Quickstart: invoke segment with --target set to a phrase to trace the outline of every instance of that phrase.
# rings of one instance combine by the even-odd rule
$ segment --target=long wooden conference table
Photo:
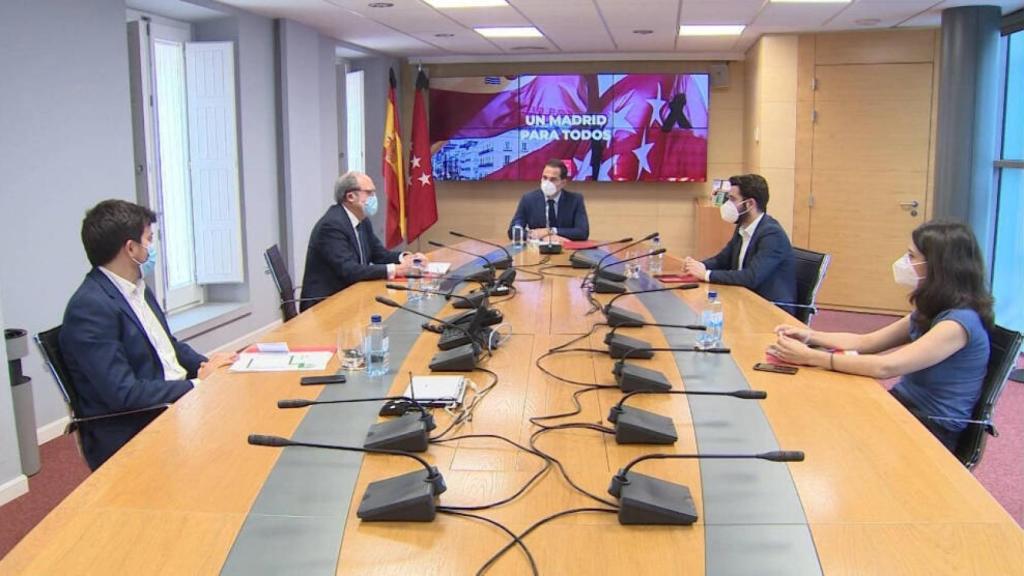
[[[779,324],[795,320],[745,289],[721,286],[728,355],[660,352],[637,364],[663,372],[676,390],[753,388],[768,392],[765,400],[650,394],[632,398],[629,405],[672,417],[680,438],[674,445],[618,445],[611,435],[585,428],[555,429],[537,438],[537,447],[559,460],[570,478],[584,490],[615,503],[607,491],[611,478],[628,460],[651,453],[805,451],[804,462],[780,463],[755,460],[648,460],[633,470],[690,487],[700,519],[692,526],[621,526],[613,512],[585,512],[553,519],[523,538],[543,574],[1024,574],[1024,533],[984,488],[874,380],[807,368],[792,376],[753,371]],[[512,538],[483,520],[444,514],[427,523],[360,522],[355,512],[368,483],[417,470],[417,463],[403,457],[346,453],[298,447],[280,449],[247,445],[249,433],[272,434],[312,442],[361,445],[369,425],[378,420],[379,403],[326,405],[288,410],[275,406],[282,398],[339,399],[403,393],[410,372],[425,375],[439,336],[420,330],[421,319],[373,301],[378,294],[403,302],[407,293],[387,290],[382,282],[364,282],[345,290],[261,338],[294,346],[334,344],[340,326],[365,324],[372,313],[388,317],[393,365],[388,376],[374,379],[354,372],[345,385],[299,386],[300,373],[218,373],[165,412],[63,501],[0,564],[1,574],[472,574]],[[453,436],[493,433],[526,445],[536,429],[529,417],[571,411],[577,387],[545,374],[534,361],[553,347],[587,333],[602,319],[579,288],[583,271],[557,267],[544,280],[520,271],[516,297],[495,304],[513,328],[513,338],[483,363],[500,381]],[[491,503],[512,495],[545,465],[540,458],[494,438],[466,438],[431,446],[423,456],[440,470],[448,484],[439,505],[457,507]],[[474,512],[520,533],[534,522],[565,509],[609,507],[574,490],[556,468],[551,468],[521,496],[504,505]],[[691,322],[707,291],[703,288],[619,298],[616,304],[666,324]],[[548,356],[542,365],[560,378],[612,385],[612,359],[604,353],[576,352]],[[551,421],[602,424],[622,393],[613,387],[580,394],[581,414]],[[692,344],[694,335],[686,330],[645,326],[618,330],[658,346]],[[513,547],[490,567],[489,574],[525,574],[531,571],[525,553]],[[603,349],[604,326],[573,347]],[[441,249],[433,259],[471,266],[469,257]],[[514,255],[518,265],[536,264],[539,257],[535,249]],[[444,299],[435,297],[422,305],[452,314]],[[434,410],[439,432],[451,421],[446,411]],[[460,248],[489,253],[494,248],[468,241]],[[478,371],[467,374],[481,388],[491,375]],[[665,270],[679,270],[679,260],[667,258]],[[652,279],[639,280],[630,287],[658,286]],[[568,255],[556,255],[550,263],[565,263]]]

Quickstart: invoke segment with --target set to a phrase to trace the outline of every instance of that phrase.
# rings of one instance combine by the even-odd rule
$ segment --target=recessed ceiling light
[[[854,23],[861,26],[875,26],[881,23],[881,20],[877,18],[864,18],[860,19],[855,19]]]
[[[653,34],[653,30],[649,29],[636,29],[632,31],[634,34],[641,35],[648,35]]]
[[[434,37],[441,38],[450,38],[455,36],[455,34],[451,33],[438,33],[434,34]]]
[[[679,32],[679,36],[731,36],[740,35],[746,27],[743,25],[680,25]]]
[[[546,51],[547,49],[546,47],[538,46],[519,46],[510,48],[511,51]]]
[[[372,2],[367,5],[372,8],[389,8],[395,5],[391,2]]]
[[[486,27],[484,28],[474,28],[475,31],[485,37],[492,38],[538,38],[543,36],[539,30],[534,27]]]
[[[853,0],[768,0],[772,3],[831,3],[835,4],[840,3],[849,3]]]
[[[508,5],[506,0],[423,0],[428,4],[435,8],[440,9],[469,8],[494,7],[500,7]]]

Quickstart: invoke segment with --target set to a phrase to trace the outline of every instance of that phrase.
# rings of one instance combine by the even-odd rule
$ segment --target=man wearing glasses
[[[389,279],[407,275],[411,270],[414,257],[427,262],[425,255],[387,250],[376,235],[368,218],[377,213],[378,205],[375,185],[369,176],[360,172],[351,171],[339,177],[335,184],[335,205],[331,206],[313,228],[307,252],[301,296],[301,310],[306,310],[320,301],[357,282],[365,280]]]

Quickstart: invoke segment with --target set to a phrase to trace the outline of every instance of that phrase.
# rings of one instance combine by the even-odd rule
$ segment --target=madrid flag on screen
[[[393,68],[389,74],[389,86],[383,146],[383,163],[384,187],[388,202],[386,224],[386,246],[391,249],[402,243],[405,234],[406,222],[405,182],[400,135],[399,121],[395,95],[396,80]]]
[[[428,81],[426,76],[421,70],[417,76],[411,140],[407,214],[407,241],[412,242],[437,221],[438,217],[430,149],[429,132],[424,100],[424,93],[428,88]]]

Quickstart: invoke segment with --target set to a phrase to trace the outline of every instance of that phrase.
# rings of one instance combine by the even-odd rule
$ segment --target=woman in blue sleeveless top
[[[980,396],[990,353],[988,331],[993,325],[993,300],[987,287],[984,261],[974,235],[967,226],[959,223],[932,221],[915,228],[907,252],[893,264],[894,280],[912,290],[909,297],[914,311],[892,324],[869,334],[816,332],[808,328],[784,325],[777,328],[778,341],[767,349],[769,353],[785,361],[882,379],[902,377],[890,392],[933,433],[950,451],[954,451]]]

